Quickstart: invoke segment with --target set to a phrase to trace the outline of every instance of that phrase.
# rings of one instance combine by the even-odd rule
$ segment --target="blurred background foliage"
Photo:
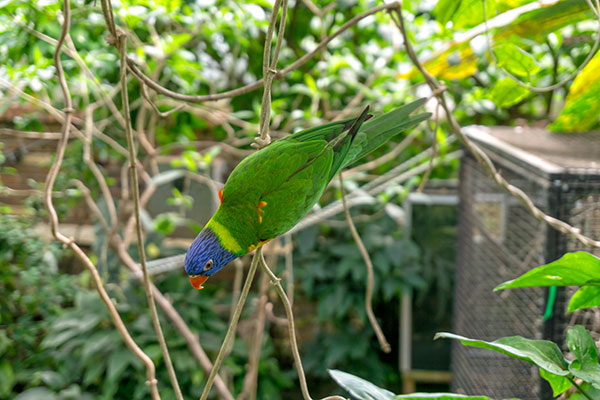
[[[403,1],[409,32],[425,68],[445,82],[455,113],[462,124],[547,126],[560,132],[597,128],[600,111],[600,58],[596,55],[571,84],[545,93],[530,92],[506,76],[503,69],[530,85],[547,86],[566,78],[591,54],[597,23],[585,0],[561,0],[508,19],[504,13],[536,3],[527,0],[439,1]],[[87,275],[60,247],[41,239],[34,227],[44,219],[39,183],[31,182],[32,194],[18,217],[8,205],[0,205],[0,399],[83,399],[146,398],[143,367],[124,347]],[[235,88],[262,78],[263,43],[272,4],[268,0],[249,3],[227,0],[123,0],[113,2],[118,22],[130,32],[129,54],[146,74],[173,91],[188,94],[209,94]],[[305,366],[314,395],[335,392],[335,384],[326,377],[326,368],[338,368],[399,392],[397,350],[386,356],[378,348],[364,311],[365,267],[342,216],[294,234],[295,298]],[[342,109],[351,115],[368,103],[377,114],[431,93],[404,53],[400,34],[387,13],[379,13],[360,21],[316,56],[273,86],[272,136],[276,137],[335,118]],[[406,237],[398,219],[386,212],[385,204],[399,204],[419,183],[420,177],[391,186],[371,205],[354,209],[358,229],[374,262],[376,278],[375,312],[393,344],[398,335],[399,294],[408,288],[416,293],[416,335],[430,338],[433,331],[450,328],[450,320],[456,215],[452,211],[428,209],[418,217],[412,237]],[[57,1],[0,0],[0,116],[18,104],[26,110],[2,122],[20,130],[45,131],[42,115],[63,106],[51,56],[60,31],[61,3]],[[152,133],[152,139],[161,153],[176,156],[165,167],[214,177],[221,160],[229,171],[241,157],[239,153],[226,151],[225,145],[246,150],[256,134],[262,90],[255,90],[228,100],[191,105],[160,119],[144,106],[137,80],[128,81],[133,120]],[[106,28],[98,2],[74,0],[70,48],[77,48],[78,56],[62,56],[76,110],[91,109],[96,128],[124,145],[124,133],[115,112],[101,100],[108,95],[120,110],[120,96],[116,96],[119,67],[117,51],[105,42]],[[97,239],[88,251],[99,266],[108,290],[136,340],[155,361],[163,399],[174,399],[151,324],[143,291],[124,272],[97,223]],[[216,353],[227,326],[232,284],[226,279],[212,281],[200,295],[192,291],[182,273],[171,273],[154,278],[212,356]],[[315,15],[303,1],[291,1],[279,67],[290,65],[352,17],[379,4],[374,1],[314,1],[323,15]],[[160,200],[170,211],[144,215],[147,252],[152,259],[182,252],[186,249],[165,245],[165,239],[179,228],[197,232],[204,222],[189,218],[189,210],[205,207],[178,183]],[[259,370],[259,399],[297,398],[295,376],[284,330],[268,321]],[[84,180],[98,199],[98,188],[89,169],[80,161],[84,146],[73,140],[55,188],[66,195],[55,200],[62,216],[82,200],[78,189],[68,189],[72,178]],[[457,148],[447,140],[448,130],[442,119],[435,133],[433,123],[422,125],[416,139],[395,158],[367,173],[354,174],[351,181],[368,181],[438,142],[441,155]],[[169,324],[163,326],[185,397],[199,397],[205,375],[187,351],[186,344]],[[240,392],[248,353],[248,344],[238,339],[224,370],[225,379]],[[114,189],[120,182],[107,171],[125,159],[102,141],[95,139],[93,156]],[[433,169],[431,179],[457,178],[458,162]],[[481,34],[485,15],[493,28],[489,35],[497,63],[488,54],[486,36]],[[172,110],[179,103],[152,94],[160,111]],[[339,187],[332,185],[321,203],[339,198]],[[0,163],[3,173],[15,173],[3,154]],[[397,145],[400,137],[372,156],[378,157]],[[214,142],[210,149],[199,150],[194,141]],[[129,253],[138,258],[134,245]]]

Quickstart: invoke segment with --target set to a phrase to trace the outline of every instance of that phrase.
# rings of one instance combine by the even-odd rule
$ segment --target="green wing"
[[[333,164],[329,177],[330,181],[339,170],[359,160],[379,147],[395,136],[429,118],[432,113],[422,113],[411,116],[411,114],[426,103],[426,98],[422,98],[365,122],[361,124],[361,117],[342,120],[326,124],[298,132],[284,139],[302,142],[321,139],[330,142],[344,133],[350,130],[353,125],[360,127],[355,138],[346,142],[352,144],[347,148],[336,149]],[[348,140],[353,135],[347,134]]]
[[[368,121],[364,122],[368,117],[367,108],[359,117],[331,123],[299,132],[284,139],[275,142],[244,159],[232,172],[224,188],[223,203],[213,218],[227,227],[242,247],[253,245],[259,241],[272,239],[284,233],[297,224],[318,200],[329,182],[340,169],[356,161],[377,148],[394,136],[428,118],[431,114],[427,113],[410,116],[412,112],[424,104],[426,100],[422,99]],[[259,206],[263,201],[267,205]]]
[[[244,159],[231,174],[223,190],[223,207],[220,207],[215,217],[222,223],[227,224],[228,228],[243,246],[270,239],[282,234],[293,227],[310,209],[319,198],[327,185],[333,157],[333,149],[326,140],[313,140],[305,142],[290,140],[280,140]],[[266,202],[260,214],[257,208],[260,202]]]
[[[347,166],[359,160],[379,147],[398,134],[415,126],[419,123],[429,118],[431,113],[423,113],[412,116],[409,115],[419,108],[427,101],[423,98],[413,102],[365,122],[362,126],[353,142],[352,147],[345,159],[342,168]]]

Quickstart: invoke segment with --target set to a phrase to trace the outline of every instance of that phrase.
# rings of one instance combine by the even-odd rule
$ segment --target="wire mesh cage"
[[[493,292],[493,288],[500,283],[516,277],[533,268],[556,259],[568,251],[585,250],[594,253],[594,249],[586,249],[578,242],[559,233],[531,215],[521,202],[496,185],[471,155],[467,153],[461,161],[458,247],[453,328],[455,333],[476,339],[493,340],[506,336],[519,335],[527,338],[552,340],[562,345],[568,325],[582,323],[595,332],[600,332],[600,317],[593,312],[582,312],[566,315],[568,291],[559,288],[551,319],[543,320],[547,299],[547,288],[527,288]],[[467,137],[481,145],[507,181],[523,190],[542,211],[580,228],[583,233],[594,238],[600,237],[600,132],[575,134],[558,134],[535,128],[516,128],[471,126],[465,129]],[[486,395],[492,398],[553,399],[549,386],[540,377],[537,367],[492,351],[469,347],[454,343],[452,355],[452,391],[476,395]]]

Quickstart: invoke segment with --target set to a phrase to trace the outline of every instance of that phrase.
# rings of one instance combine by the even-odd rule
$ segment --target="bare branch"
[[[391,351],[391,347],[377,321],[372,308],[372,302],[374,279],[373,265],[369,255],[352,220],[344,192],[344,184],[342,174],[340,171],[339,179],[341,194],[341,199],[343,204],[345,216],[353,237],[365,263],[367,270],[367,281],[365,297],[365,307],[368,318],[379,342],[381,348],[385,353],[389,353]]]
[[[257,253],[260,259],[261,268],[269,276],[272,285],[274,285],[283,304],[286,312],[288,324],[288,331],[290,338],[290,343],[291,349],[298,374],[302,395],[304,400],[313,400],[310,396],[298,348],[298,345],[296,337],[295,326],[292,307],[280,282],[280,280],[271,270],[266,263],[262,254]],[[344,398],[340,396],[329,396],[322,400],[344,400]]]
[[[253,257],[242,291],[232,318],[231,319],[226,335],[208,378],[204,388],[200,400],[206,400],[218,371],[221,366],[230,343],[235,338],[235,331],[251,286],[257,269],[262,252],[262,248],[258,248]]]
[[[121,64],[120,75],[123,115],[125,122],[126,133],[129,152],[129,165],[131,176],[132,189],[138,246],[139,256],[143,274],[143,281],[148,304],[151,312],[152,321],[168,372],[173,389],[178,400],[183,400],[183,398],[162,330],[151,288],[150,278],[147,272],[145,251],[143,235],[140,217],[140,205],[138,175],[137,160],[135,147],[131,125],[128,94],[126,75],[127,71],[125,59],[127,47],[127,36],[124,34],[118,37]]]
[[[150,387],[152,399],[160,399],[155,378],[155,368],[152,361],[139,347],[131,337],[106,291],[102,284],[101,279],[95,266],[87,256],[73,240],[60,233],[58,217],[52,201],[52,190],[63,160],[71,126],[72,115],[73,111],[71,98],[60,58],[61,48],[69,31],[70,23],[70,7],[69,0],[63,0],[63,22],[61,32],[54,55],[54,61],[57,76],[63,95],[65,104],[62,131],[62,137],[58,144],[56,159],[51,167],[46,180],[45,191],[45,205],[48,210],[52,234],[58,240],[73,250],[76,255],[84,264],[91,274],[97,290],[108,311],[118,331],[129,348],[142,362],[146,368],[147,383]]]
[[[264,78],[242,87],[216,94],[202,95],[186,95],[174,92],[162,86],[144,74],[136,65],[134,61],[128,58],[128,67],[134,76],[141,81],[160,94],[179,100],[190,102],[197,102],[214,101],[227,98],[235,97],[252,91],[262,87],[264,83]],[[273,80],[279,80],[289,73],[297,69],[303,65],[315,55],[324,49],[331,41],[356,24],[361,20],[381,11],[394,9],[399,6],[399,2],[393,2],[375,7],[352,18],[331,35],[322,41],[311,51],[282,70],[277,71]]]

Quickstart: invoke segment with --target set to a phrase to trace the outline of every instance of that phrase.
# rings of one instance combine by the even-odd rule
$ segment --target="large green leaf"
[[[558,117],[553,123],[549,125],[549,130],[569,132],[588,130],[597,124],[600,113],[600,98],[597,93],[600,93],[600,51],[590,61],[577,76],[570,88],[566,100],[565,106]]]
[[[508,43],[494,49],[494,53],[497,59],[498,66],[504,68],[513,74],[518,76],[527,77],[537,72],[541,69],[537,64],[534,57],[513,43]]]
[[[544,340],[532,340],[517,336],[506,337],[490,342],[468,338],[450,333],[438,333],[434,338],[447,338],[460,340],[463,345],[482,348],[493,350],[518,359],[534,364],[550,373],[563,376],[568,375],[568,364],[557,345],[552,342]]]
[[[495,83],[495,84],[489,95],[496,106],[502,108],[511,106],[519,102],[529,95],[529,91],[526,89],[520,86],[511,78],[505,78]]]
[[[549,372],[543,369],[540,369],[540,376],[550,383],[553,392],[553,396],[556,397],[563,393],[567,390],[572,386],[572,382],[565,376],[556,375]]]
[[[569,364],[569,371],[575,376],[583,380],[592,384],[596,388],[600,389],[600,366],[598,363],[598,351],[595,343],[589,332],[582,325],[578,325],[568,330],[566,342],[569,349],[576,358]]]
[[[559,259],[548,264],[532,269],[518,278],[503,283],[497,286],[494,290],[523,287],[542,286],[567,286],[574,285],[578,286],[589,285],[600,286],[600,259],[587,252],[576,252],[572,253],[567,253]]]
[[[582,308],[587,308],[596,307],[600,306],[600,286],[583,286],[572,296],[568,306],[568,313],[572,312]]]
[[[523,14],[512,23],[494,35],[494,40],[505,39],[515,36],[532,39],[543,42],[548,34],[569,25],[588,19],[595,19],[595,17],[585,0],[564,0],[559,1],[552,5],[531,11]]]
[[[340,386],[346,390],[355,398],[361,400],[394,400],[395,394],[385,389],[383,389],[363,379],[339,370],[328,370],[330,375]]]

